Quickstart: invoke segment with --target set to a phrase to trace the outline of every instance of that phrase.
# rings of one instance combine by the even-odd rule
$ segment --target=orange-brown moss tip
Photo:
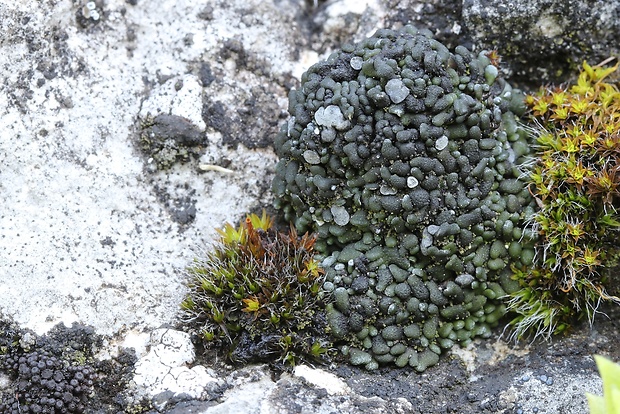
[[[323,358],[330,345],[326,337],[326,320],[323,313],[325,293],[321,287],[323,282],[323,270],[314,256],[315,237],[305,234],[299,237],[294,229],[287,233],[276,231],[273,227],[273,220],[263,212],[262,216],[251,214],[236,227],[228,224],[218,231],[220,237],[219,242],[205,258],[197,259],[187,270],[189,291],[181,306],[188,323],[202,338],[206,345],[226,352],[232,362],[262,361],[293,364],[299,360]]]
[[[620,256],[618,237],[620,228],[620,84],[617,70],[620,63],[610,67],[592,66],[584,62],[582,71],[575,84],[552,89],[544,88],[537,94],[526,97],[532,120],[537,125],[535,162],[529,172],[529,187],[540,208],[532,218],[532,228],[540,235],[537,268],[515,271],[515,278],[523,287],[511,297],[510,308],[520,315],[513,321],[518,337],[531,332],[548,334],[562,332],[575,317],[587,317],[592,320],[602,300],[620,304],[619,287],[609,282],[609,272]]]

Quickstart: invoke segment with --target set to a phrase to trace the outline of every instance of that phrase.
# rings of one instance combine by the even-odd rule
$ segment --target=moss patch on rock
[[[620,291],[617,275],[620,253],[619,238],[620,220],[620,84],[617,71],[619,64],[612,67],[592,67],[585,62],[576,82],[569,86],[553,88],[543,88],[536,94],[526,97],[533,123],[539,126],[533,130],[536,141],[535,159],[528,173],[529,186],[540,207],[530,220],[531,229],[540,235],[538,260],[535,266],[514,269],[521,289],[514,293],[509,307],[519,315],[512,322],[516,336],[537,335],[549,336],[563,331],[579,318],[593,320],[602,302],[620,304]]]
[[[272,219],[263,212],[262,218],[252,213],[236,228],[229,224],[219,231],[221,238],[212,251],[188,268],[188,294],[182,305],[187,320],[207,346],[224,352],[231,362],[261,361],[275,363],[281,366],[288,364],[293,365],[301,360],[318,361],[331,345],[327,339],[323,300],[328,296],[321,286],[324,278],[324,273],[315,257],[314,244],[316,239],[307,233],[299,238],[294,228],[288,233],[279,232],[272,228]]]

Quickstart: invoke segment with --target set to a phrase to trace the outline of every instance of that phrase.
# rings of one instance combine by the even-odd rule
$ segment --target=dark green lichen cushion
[[[384,363],[412,366],[420,372],[437,362],[441,351],[456,343],[467,344],[476,336],[487,337],[506,309],[499,297],[516,288],[509,265],[531,265],[534,253],[522,231],[521,221],[531,212],[531,197],[519,178],[517,167],[529,151],[525,136],[516,119],[523,111],[523,95],[498,77],[498,69],[483,52],[477,56],[461,45],[452,52],[425,32],[409,26],[400,31],[381,30],[358,45],[347,45],[324,61],[313,66],[303,75],[300,89],[289,92],[291,118],[278,135],[275,145],[279,160],[273,185],[277,205],[299,230],[318,233],[317,249],[325,256],[326,278],[324,289],[333,292],[334,301],[326,309],[332,333],[345,344],[342,349],[352,363],[372,369]]]

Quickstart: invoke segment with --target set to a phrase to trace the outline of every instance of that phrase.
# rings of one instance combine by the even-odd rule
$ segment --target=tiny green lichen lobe
[[[484,52],[477,56],[461,45],[453,53],[427,33],[408,27],[401,31],[381,30],[358,45],[349,45],[311,68],[303,75],[301,87],[289,94],[291,119],[278,136],[274,145],[280,158],[273,184],[276,204],[300,231],[317,231],[317,250],[327,256],[325,289],[334,293],[334,302],[326,308],[333,335],[348,344],[343,349],[352,363],[372,369],[383,363],[415,367],[419,372],[436,363],[440,352],[456,343],[466,344],[475,336],[488,336],[506,309],[499,298],[516,289],[508,263],[526,266],[533,264],[532,233],[521,231],[523,218],[533,213],[532,200],[516,168],[530,149],[516,119],[524,110],[522,94],[500,78],[498,69]]]

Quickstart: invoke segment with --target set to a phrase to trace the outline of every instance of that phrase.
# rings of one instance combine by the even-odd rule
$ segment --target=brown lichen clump
[[[531,331],[545,335],[562,332],[575,317],[587,317],[591,322],[601,302],[608,301],[620,304],[619,287],[611,282],[611,268],[617,266],[620,255],[619,237],[620,233],[620,91],[617,71],[619,64],[606,68],[601,65],[593,67],[584,62],[582,70],[575,85],[550,89],[545,87],[537,94],[525,98],[536,126],[536,155],[528,174],[531,192],[540,207],[531,220],[531,226],[540,236],[537,267],[525,269],[513,269],[523,289],[512,295],[510,308],[520,315],[512,321],[517,337]]]

